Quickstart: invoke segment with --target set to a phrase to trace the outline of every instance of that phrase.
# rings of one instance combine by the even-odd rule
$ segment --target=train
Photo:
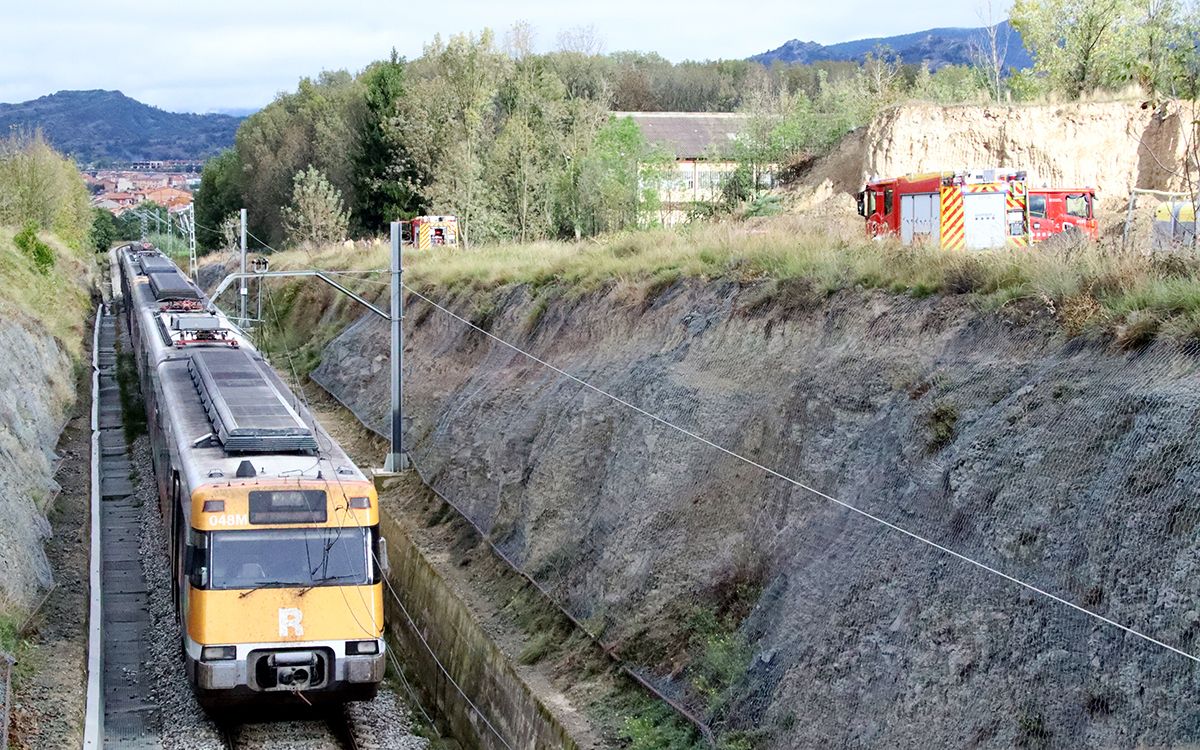
[[[116,251],[128,341],[142,390],[162,521],[167,532],[174,606],[181,627],[182,667],[203,707],[372,700],[385,673],[383,584],[387,565],[386,540],[380,535],[378,499],[374,486],[244,335],[168,257],[154,248],[130,245]]]

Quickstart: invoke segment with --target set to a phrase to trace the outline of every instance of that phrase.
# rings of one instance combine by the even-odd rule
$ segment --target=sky
[[[356,71],[396,49],[402,57],[415,58],[433,36],[493,29],[499,37],[517,21],[532,25],[538,51],[554,50],[560,32],[591,26],[607,52],[626,50],[657,52],[669,60],[743,58],[777,47],[793,38],[825,44],[951,26],[979,26],[988,0],[907,0],[903,13],[864,13],[869,4],[823,0],[760,0],[752,4],[735,0],[610,0],[588,3],[553,0],[444,0],[434,3],[367,1],[206,0],[196,3],[131,0],[40,0],[0,0],[0,102],[20,102],[65,89],[117,89],[136,99],[168,110],[204,112],[265,106],[279,92],[294,89],[299,78],[338,68]]]

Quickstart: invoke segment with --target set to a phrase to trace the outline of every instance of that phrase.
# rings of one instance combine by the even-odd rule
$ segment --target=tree
[[[389,123],[397,116],[399,103],[405,95],[405,63],[393,49],[391,59],[368,66],[361,76],[365,107],[352,167],[356,198],[351,211],[354,224],[358,230],[367,233],[378,232],[390,221],[411,218],[419,208],[419,196],[417,189],[428,182],[423,176],[417,175],[404,146],[393,137]]]
[[[1132,77],[1130,54],[1134,51],[1133,32],[1136,27],[1135,0],[1015,0],[1011,15],[1011,23],[1021,34],[1025,44],[1033,55],[1035,71],[1047,77],[1052,89],[1072,100],[1097,89],[1122,85]]]
[[[269,105],[243,122],[236,135],[236,147],[242,166],[242,191],[253,232],[272,244],[281,241],[285,234],[280,209],[290,198],[295,174],[312,166],[321,171],[351,206],[356,200],[352,165],[365,108],[361,83],[345,71],[324,71],[315,79],[302,79],[295,93],[280,95]]]
[[[0,224],[20,226],[32,220],[39,229],[52,231],[74,249],[84,249],[88,244],[94,217],[89,201],[89,194],[74,162],[57,152],[45,140],[39,131],[32,134],[18,133],[0,140]]]
[[[673,160],[650,145],[631,117],[612,117],[599,128],[588,152],[582,160],[579,182],[582,215],[588,235],[644,226],[658,211],[658,187],[664,168]]]
[[[312,166],[295,174],[291,204],[281,208],[281,214],[288,239],[294,244],[322,244],[344,239],[348,225],[348,213],[345,209],[341,194],[318,169]]]
[[[204,249],[214,249],[222,246],[221,223],[230,213],[239,211],[244,205],[242,190],[242,164],[236,149],[227,149],[205,163],[201,176],[201,183],[195,197],[197,244]]]
[[[492,33],[486,29],[480,36],[457,35],[444,42],[438,37],[427,47],[421,60],[410,67],[412,74],[408,95],[402,101],[399,116],[393,121],[397,142],[405,145],[416,175],[429,175],[429,185],[423,189],[424,202],[435,212],[458,215],[464,245],[504,233],[496,221],[495,198],[487,189],[485,159],[496,130],[495,99],[509,61],[495,46]]]
[[[990,96],[995,101],[1000,101],[1004,92],[1004,75],[1011,38],[1012,25],[997,18],[993,5],[992,0],[982,0],[977,12],[979,18],[983,25],[979,37],[972,42],[971,57],[975,67],[982,71],[986,78]]]
[[[93,212],[94,216],[91,234],[93,245],[96,252],[106,252],[119,237],[116,222],[112,214],[105,209],[95,208]]]

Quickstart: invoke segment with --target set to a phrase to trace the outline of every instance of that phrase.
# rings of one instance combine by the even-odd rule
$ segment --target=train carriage
[[[386,565],[386,544],[379,534],[378,500],[372,485],[251,345],[164,254],[126,247],[118,256],[130,339],[145,400],[155,472],[164,522],[169,530],[174,599],[181,624],[187,676],[205,705],[270,701],[341,701],[373,698],[385,670],[381,560]]]

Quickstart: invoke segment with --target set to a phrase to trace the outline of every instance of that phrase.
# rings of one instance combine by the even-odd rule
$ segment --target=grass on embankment
[[[878,289],[919,297],[941,294],[968,295],[987,309],[1027,300],[1051,310],[1070,334],[1107,330],[1124,346],[1139,346],[1159,335],[1200,339],[1200,259],[1189,254],[1157,255],[1122,253],[1102,244],[1042,244],[1031,249],[976,252],[955,252],[840,237],[825,231],[807,230],[793,217],[766,223],[732,223],[630,233],[575,243],[543,242],[524,245],[496,245],[464,250],[406,251],[406,281],[415,288],[437,292],[480,291],[527,283],[535,292],[547,287],[578,295],[610,284],[634,286],[652,292],[682,278],[729,279],[744,282],[805,279],[815,291],[826,294],[851,288]],[[365,249],[336,246],[313,252],[291,251],[273,256],[274,269],[315,267],[352,270],[387,269],[390,254],[386,243]]]
[[[39,264],[38,259],[14,242],[19,230],[0,225],[0,279],[3,285],[0,295],[0,314],[10,319],[20,315],[35,320],[55,337],[74,359],[78,359],[83,353],[84,329],[90,308],[90,288],[95,266],[95,260],[87,250],[73,250],[49,233],[38,233],[38,238],[50,251],[50,261]]]

